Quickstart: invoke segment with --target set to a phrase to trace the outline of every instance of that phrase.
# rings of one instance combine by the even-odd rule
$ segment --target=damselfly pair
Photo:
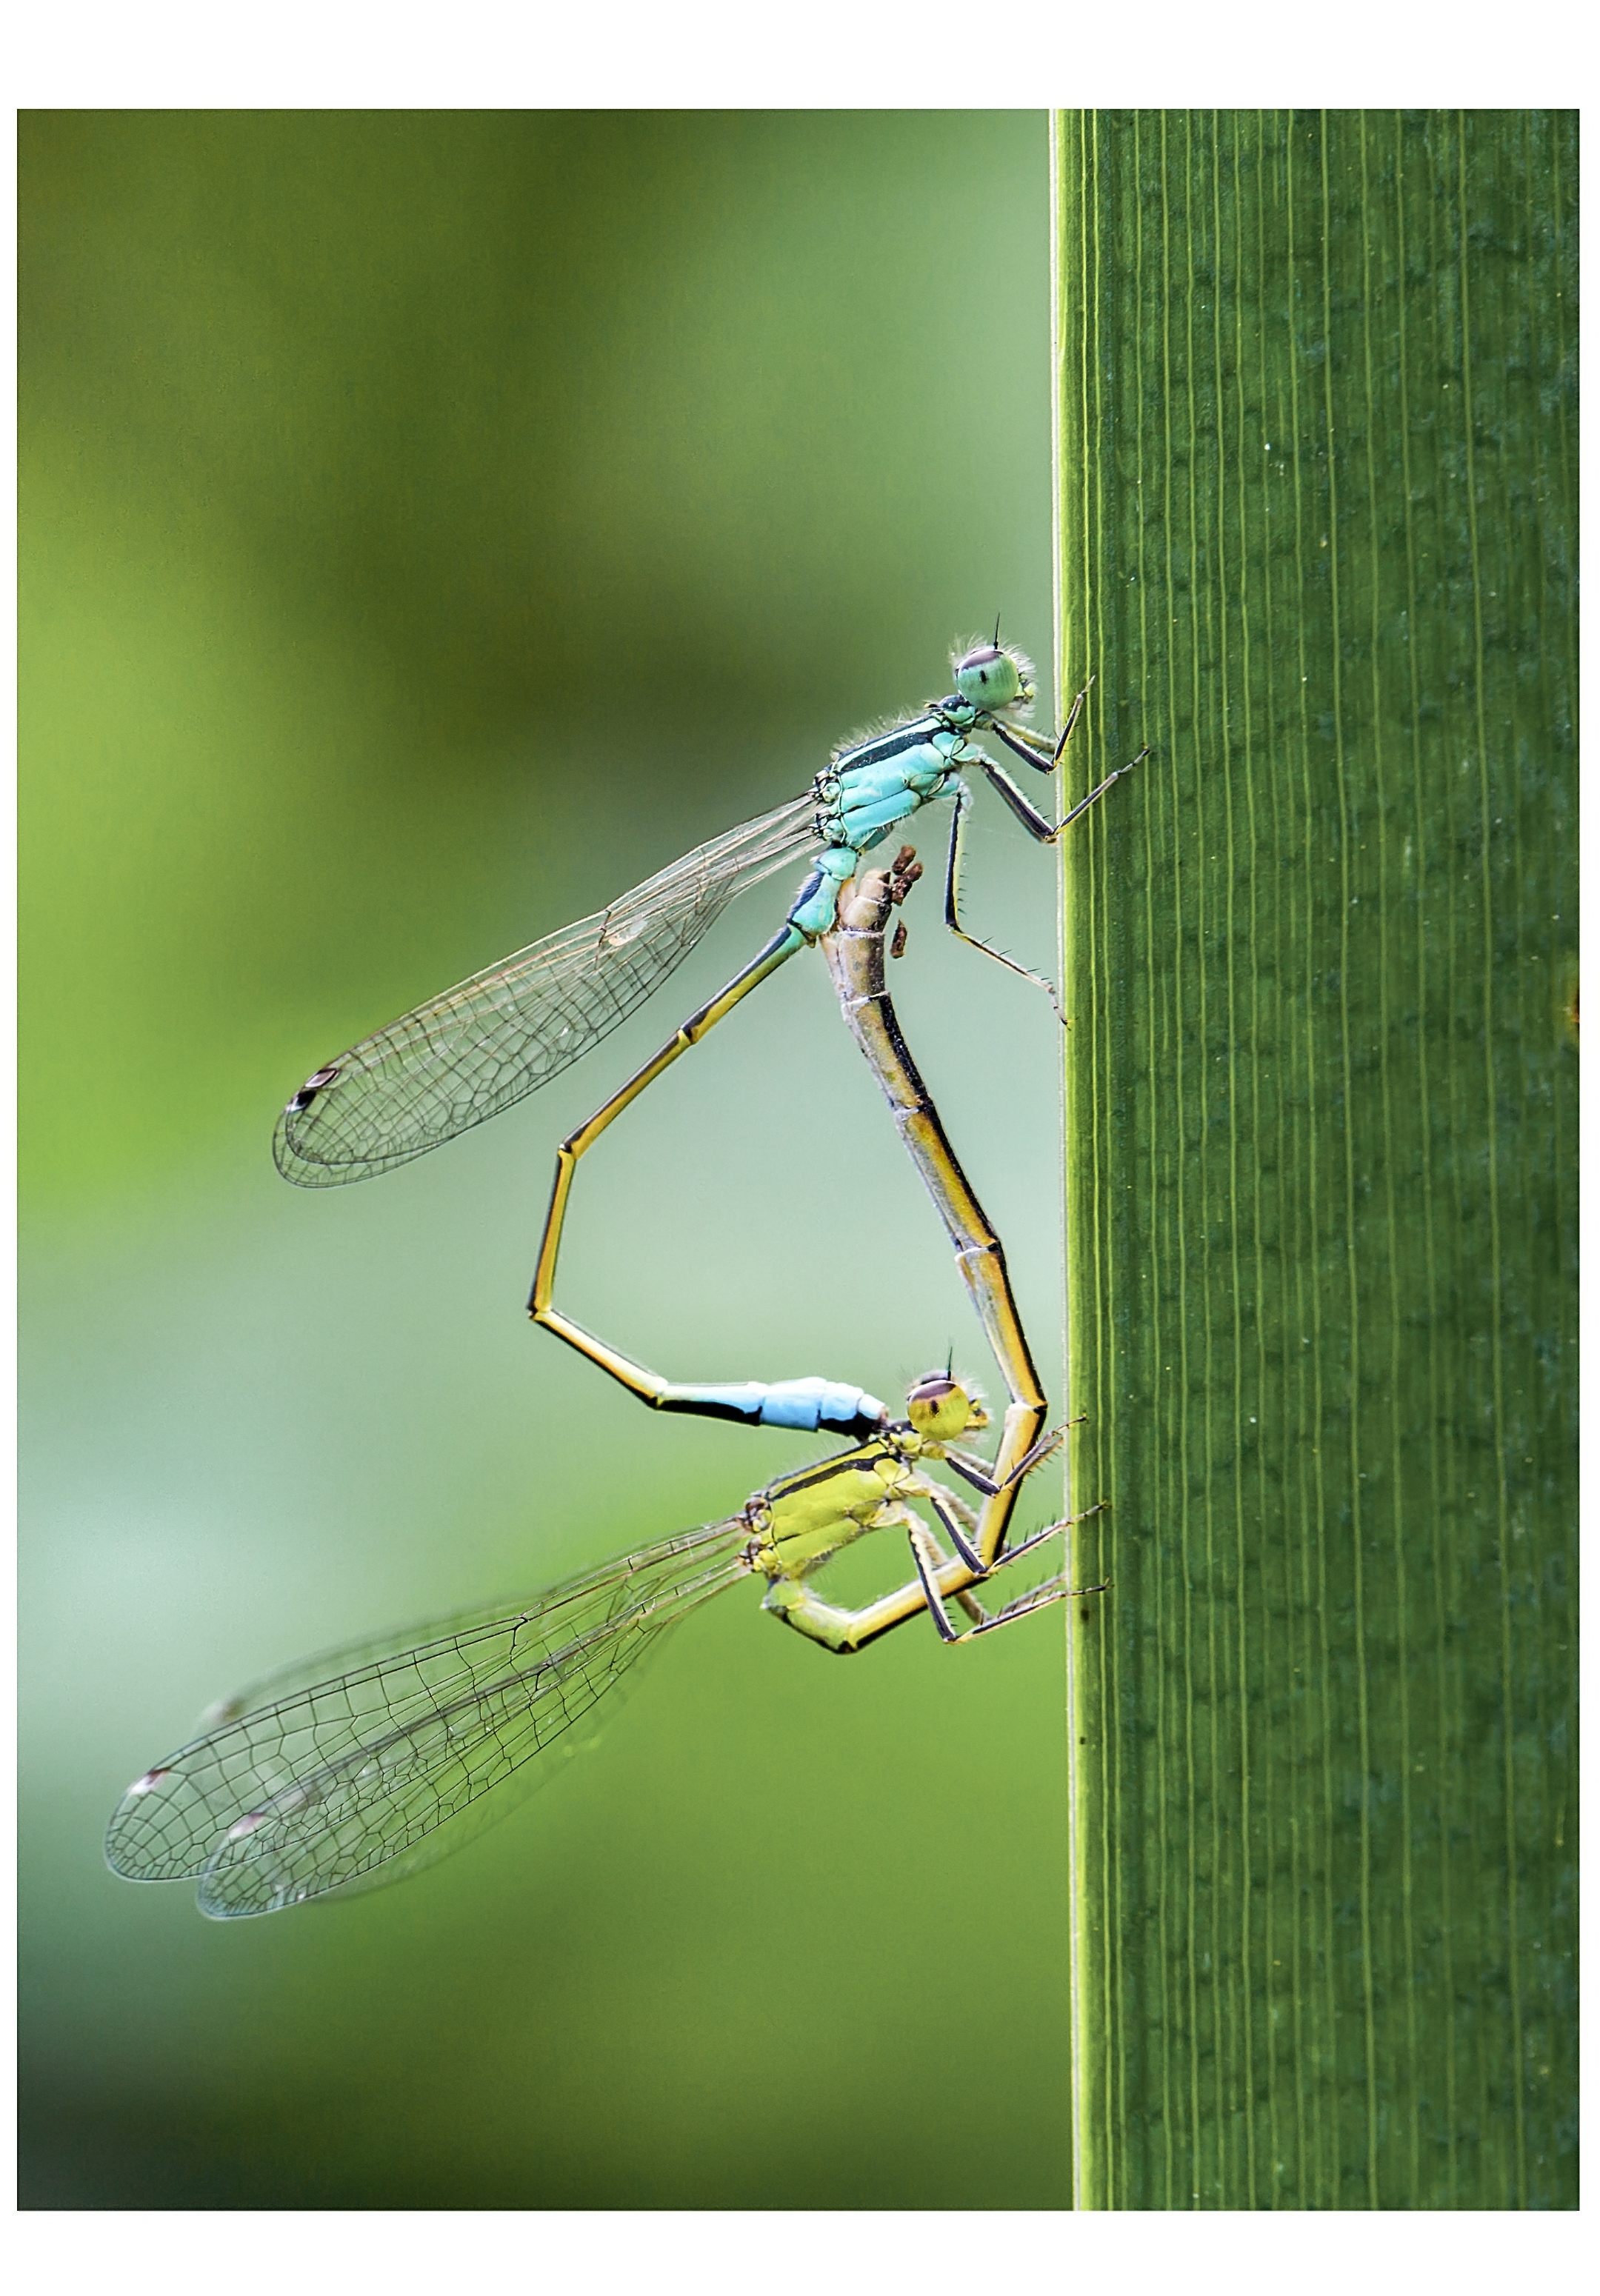
[[[843,1435],[850,1449],[758,1492],[736,1515],[640,1550],[532,1597],[338,1651],[272,1676],[206,1717],[205,1732],[130,1786],[111,1820],[105,1851],[115,1871],[138,1880],[199,1877],[201,1909],[225,1919],[396,1878],[453,1848],[540,1780],[566,1732],[678,1617],[742,1578],[766,1578],[765,1606],[825,1648],[851,1652],[925,1610],[946,1642],[965,1642],[1072,1594],[1065,1570],[991,1614],[972,1590],[1071,1524],[1056,1523],[1011,1549],[1005,1536],[1024,1480],[1058,1445],[1009,1286],[1002,1249],[961,1169],[904,1043],[883,986],[886,922],[922,871],[903,848],[893,869],[855,877],[862,856],[928,802],[956,797],[946,875],[946,922],[961,939],[1022,972],[964,930],[957,904],[969,767],[989,776],[1033,836],[1052,842],[1120,776],[1112,774],[1057,823],[1040,814],[972,737],[987,730],[1040,772],[1052,770],[1080,715],[1081,693],[1053,744],[1017,722],[1034,697],[1030,665],[996,638],[956,660],[956,692],[916,718],[838,753],[805,798],[699,849],[608,908],[471,979],[316,1070],[284,1109],[274,1141],[280,1170],[301,1185],[331,1185],[387,1171],[513,1104],[606,1037],[676,968],[733,897],[815,845],[815,865],[778,935],[561,1148],[529,1312],[654,1407]],[[562,1227],[578,1160],[647,1085],[800,947],[820,941],[849,1019],[945,1223],[1011,1397],[992,1464],[962,1447],[989,1414],[948,1370],[915,1383],[900,1422],[862,1390],[817,1379],[693,1387],[670,1382],[582,1330],[551,1304]],[[896,1593],[854,1611],[825,1603],[809,1581],[830,1557],[868,1529],[903,1530],[915,1575]],[[977,1511],[924,1471],[944,1463],[982,1496]]]

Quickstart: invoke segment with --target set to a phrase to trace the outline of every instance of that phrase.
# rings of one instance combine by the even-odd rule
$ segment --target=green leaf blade
[[[1572,2206],[1575,1186],[1574,117],[1569,114],[1067,114],[1056,128],[1064,690],[1097,671],[1082,782],[1150,742],[1153,755],[1095,815],[1067,856],[1070,1316],[1078,1503],[1115,1501],[1097,1555],[1116,1586],[1074,1620],[1079,2190],[1095,2206]]]

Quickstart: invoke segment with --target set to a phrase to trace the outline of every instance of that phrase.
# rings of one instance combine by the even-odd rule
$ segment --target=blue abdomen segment
[[[836,921],[838,899],[841,884],[854,873],[858,856],[855,849],[847,846],[833,846],[816,857],[816,866],[801,888],[799,897],[786,921],[811,943],[832,930]]]
[[[661,1408],[737,1421],[746,1423],[839,1435],[856,1442],[880,1433],[889,1416],[884,1404],[860,1389],[813,1376],[783,1382],[750,1382],[703,1387],[673,1386],[661,1399]]]

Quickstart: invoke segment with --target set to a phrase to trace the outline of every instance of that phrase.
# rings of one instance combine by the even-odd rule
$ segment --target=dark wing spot
[[[334,1082],[341,1073],[339,1063],[331,1063],[315,1071],[297,1092],[288,1105],[292,1112],[302,1112],[309,1107],[319,1093]]]

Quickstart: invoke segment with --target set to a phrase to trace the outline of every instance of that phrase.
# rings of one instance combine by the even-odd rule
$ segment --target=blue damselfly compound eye
[[[1032,700],[1031,664],[1016,650],[985,642],[972,647],[953,662],[956,687],[968,706],[988,712],[998,711],[1026,704]]]

